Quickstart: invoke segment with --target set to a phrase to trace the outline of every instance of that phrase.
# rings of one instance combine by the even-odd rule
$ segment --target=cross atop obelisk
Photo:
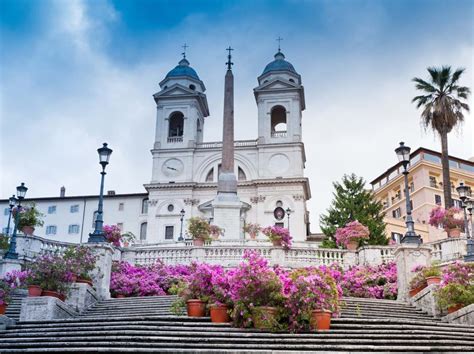
[[[215,224],[224,230],[224,239],[239,239],[241,227],[240,223],[241,203],[237,195],[237,181],[234,170],[234,80],[232,70],[231,51],[234,50],[230,47],[226,49],[228,52],[227,71],[225,77],[224,100],[223,123],[222,165],[218,180],[217,195],[213,202],[213,219]]]

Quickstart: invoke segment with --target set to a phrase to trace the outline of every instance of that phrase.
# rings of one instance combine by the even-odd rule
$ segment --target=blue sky
[[[410,101],[416,93],[410,80],[415,76],[426,77],[426,67],[446,64],[466,68],[462,83],[473,88],[473,1],[383,1],[308,1],[160,1],[0,0],[0,22],[1,166],[0,197],[8,197],[21,180],[30,187],[29,196],[57,195],[62,184],[70,195],[97,193],[98,169],[94,150],[104,141],[108,141],[114,150],[106,187],[121,193],[142,191],[151,176],[151,149],[154,133],[154,102],[150,96],[158,90],[158,83],[177,62],[185,42],[189,45],[188,58],[206,85],[211,114],[205,132],[205,140],[214,141],[221,139],[223,83],[227,45],[234,46],[236,134],[237,139],[255,139],[257,112],[252,90],[257,84],[256,79],[277,49],[276,37],[283,37],[282,50],[301,75],[305,89],[307,108],[302,119],[307,158],[306,173],[310,179],[313,198],[309,204],[313,230],[317,230],[319,214],[327,208],[331,199],[332,181],[340,179],[343,174],[354,172],[370,181],[396,161],[393,150],[401,139],[414,148],[421,146],[439,150],[439,140],[430,132],[424,132],[419,123],[419,113]],[[467,116],[464,126],[449,136],[451,154],[467,159],[474,156],[472,116]]]

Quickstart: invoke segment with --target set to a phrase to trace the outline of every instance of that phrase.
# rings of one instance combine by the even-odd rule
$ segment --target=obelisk
[[[237,181],[234,170],[234,82],[232,70],[231,53],[233,48],[226,48],[229,52],[228,56],[227,69],[225,77],[224,100],[223,131],[222,159],[221,168],[218,179],[217,195],[213,202],[213,223],[223,229],[223,239],[239,239],[241,234],[240,225],[240,219],[241,203],[237,195]]]

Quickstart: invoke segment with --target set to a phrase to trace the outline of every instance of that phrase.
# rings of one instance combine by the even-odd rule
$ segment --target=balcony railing
[[[182,136],[180,137],[168,137],[167,142],[170,143],[178,143],[183,141],[183,137]]]
[[[271,135],[272,138],[278,138],[287,137],[287,131],[275,131],[277,132],[272,132]]]

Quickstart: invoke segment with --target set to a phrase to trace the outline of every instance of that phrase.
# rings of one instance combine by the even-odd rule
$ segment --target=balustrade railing
[[[199,143],[197,144],[197,148],[206,149],[217,148],[221,148],[222,146],[222,142],[205,142],[203,143]],[[257,144],[257,140],[243,140],[239,141],[235,141],[234,144],[235,147],[249,147],[256,146]]]

